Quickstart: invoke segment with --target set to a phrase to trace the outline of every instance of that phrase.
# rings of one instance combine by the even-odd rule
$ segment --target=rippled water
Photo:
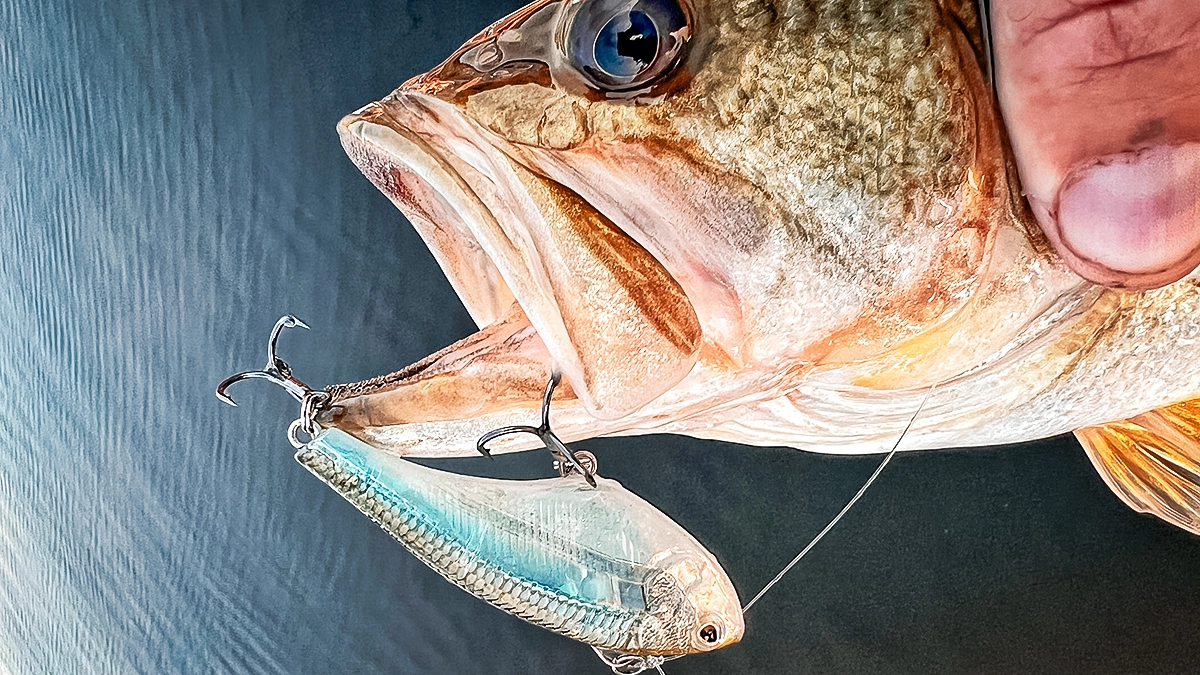
[[[412,229],[342,155],[333,128],[340,115],[382,95],[515,6],[514,2],[177,2],[0,0],[0,454],[0,673],[605,673],[589,649],[510,618],[446,584],[294,463],[283,430],[296,405],[274,387],[243,384],[240,409],[221,407],[211,393],[217,380],[263,360],[263,340],[277,316],[294,311],[314,328],[285,336],[281,353],[313,385],[350,381],[394,370],[472,331],[471,322]],[[1198,657],[1194,613],[1200,606],[1200,541],[1127,510],[1111,496],[1070,440],[1021,447],[919,454],[898,459],[856,511],[750,615],[746,641],[723,653],[671,663],[667,672],[1185,672]],[[593,442],[605,470],[685,524],[720,557],[747,598],[841,506],[874,465],[873,458],[845,459],[663,437]],[[455,462],[454,470],[544,475],[545,457]]]

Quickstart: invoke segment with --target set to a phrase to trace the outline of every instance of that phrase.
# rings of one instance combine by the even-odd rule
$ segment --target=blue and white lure
[[[576,472],[554,479],[515,481],[464,476],[429,468],[382,452],[341,431],[324,430],[297,452],[296,459],[451,583],[509,613],[599,649],[640,656],[673,656],[715,650],[738,641],[745,630],[739,601],[733,585],[713,556],[679,525],[615,481],[595,476],[595,488]]]

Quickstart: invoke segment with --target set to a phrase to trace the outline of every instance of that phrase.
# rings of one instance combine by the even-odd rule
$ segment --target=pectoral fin
[[[1074,432],[1094,465],[1110,488],[1127,504],[1137,511],[1151,514],[1192,533],[1200,535],[1200,398],[1151,411],[1120,422],[1078,429]]]

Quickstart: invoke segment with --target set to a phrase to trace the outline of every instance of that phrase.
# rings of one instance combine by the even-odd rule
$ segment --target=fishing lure
[[[411,551],[420,560],[459,587],[513,615],[598,648],[633,655],[680,655],[715,650],[740,640],[744,627],[736,590],[714,557],[680,526],[615,481],[597,477],[593,488],[577,473],[554,479],[515,481],[464,476],[433,469],[386,454],[337,429],[324,430],[297,452],[296,459]]]
[[[740,640],[744,632],[744,613],[766,595],[857,503],[888,464],[937,385],[931,386],[893,446],[873,473],[837,515],[743,607],[735,589],[717,560],[678,524],[615,481],[595,476],[596,460],[590,453],[570,451],[550,428],[549,409],[558,374],[552,376],[543,394],[540,426],[509,426],[489,432],[477,440],[478,452],[490,456],[488,443],[507,434],[535,434],[554,456],[559,479],[515,481],[463,476],[419,465],[372,446],[336,428],[321,429],[315,420],[330,400],[326,393],[312,390],[293,376],[288,364],[275,355],[275,344],[284,327],[308,327],[292,315],[278,320],[269,338],[267,363],[264,369],[236,374],[218,385],[217,397],[236,406],[225,390],[242,379],[266,378],[282,386],[301,403],[301,416],[288,428],[297,461],[391,534],[419,559],[455,585],[509,613],[589,645],[616,674],[635,675],[684,655],[716,650]]]
[[[257,376],[279,383],[302,403],[302,416],[290,429],[297,461],[368,516],[428,566],[459,587],[515,616],[593,646],[607,662],[636,664],[640,670],[653,663],[643,657],[675,656],[715,650],[739,641],[745,628],[736,590],[715,558],[677,523],[615,481],[596,476],[594,458],[567,450],[548,427],[548,404],[556,379],[552,379],[543,401],[543,426],[502,428],[480,439],[480,451],[486,451],[486,442],[503,434],[527,431],[539,435],[559,460],[561,478],[518,481],[463,476],[426,467],[373,447],[338,429],[319,430],[313,421],[323,398],[292,376],[287,364],[275,355],[275,342],[284,327],[305,326],[296,317],[283,317],[272,332],[266,368],[233,376],[218,387],[218,397],[232,403],[225,390],[239,380]],[[297,432],[316,434],[305,443]]]

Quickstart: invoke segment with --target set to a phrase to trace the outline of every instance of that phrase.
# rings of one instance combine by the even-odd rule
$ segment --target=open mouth
[[[335,398],[349,399],[338,425],[362,428],[436,421],[493,419],[507,410],[524,412],[535,407],[550,371],[559,369],[566,384],[558,396],[575,400],[592,419],[613,420],[636,411],[683,379],[696,362],[703,334],[696,313],[684,290],[660,262],[612,220],[573,190],[501,149],[503,144],[447,103],[422,94],[400,91],[343,119],[338,128],[346,151],[367,177],[393,201],[418,230],[481,331],[398,373],[357,385],[361,390],[334,390]],[[375,405],[355,424],[355,396],[389,393],[396,400],[386,407],[394,418]],[[434,383],[439,375],[452,375],[440,393]],[[403,392],[416,379],[423,382],[420,392]]]

